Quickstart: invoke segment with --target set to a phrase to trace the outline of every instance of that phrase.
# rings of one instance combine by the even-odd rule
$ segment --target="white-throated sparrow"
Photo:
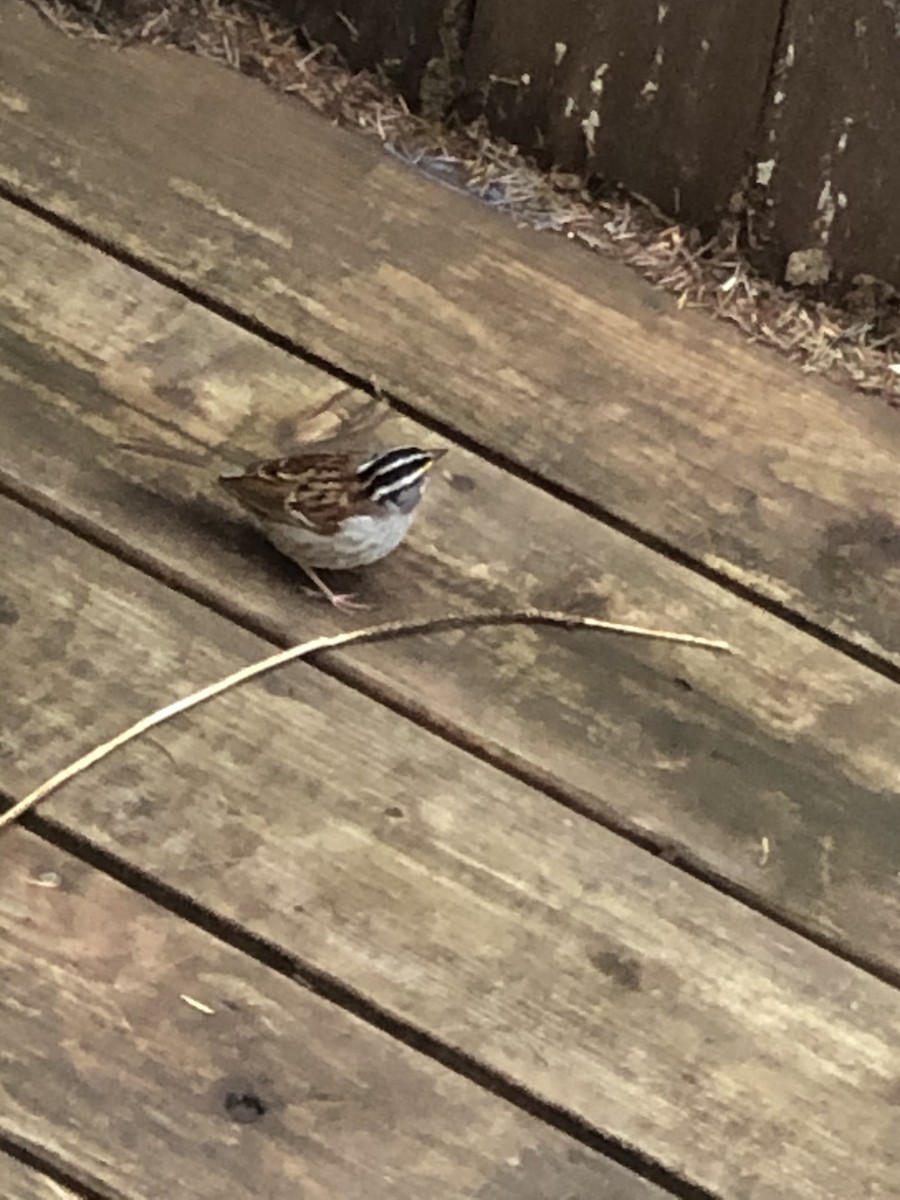
[[[253,464],[240,473],[220,476],[220,483],[255,517],[277,549],[297,563],[331,602],[338,607],[355,607],[351,597],[336,594],[320,579],[315,568],[351,569],[378,561],[396,548],[406,535],[422,497],[428,472],[445,451],[401,447],[367,453],[314,450]]]

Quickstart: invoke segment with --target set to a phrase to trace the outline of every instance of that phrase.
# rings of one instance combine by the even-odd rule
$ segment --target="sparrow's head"
[[[413,447],[399,447],[380,451],[364,460],[357,468],[357,477],[361,483],[367,499],[388,509],[406,513],[412,512],[421,500],[428,473],[436,462],[447,452],[443,449],[425,450]]]

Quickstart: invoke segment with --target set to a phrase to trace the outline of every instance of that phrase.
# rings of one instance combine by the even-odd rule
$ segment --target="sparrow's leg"
[[[316,586],[319,593],[323,596],[335,607],[344,611],[367,610],[370,606],[362,602],[357,601],[352,593],[344,594],[336,593],[325,583],[314,569],[308,566],[303,566],[303,570]]]

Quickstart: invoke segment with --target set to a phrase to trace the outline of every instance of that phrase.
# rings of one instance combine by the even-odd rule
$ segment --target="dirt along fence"
[[[750,239],[774,271],[797,283],[849,282],[861,272],[900,285],[900,177],[900,0],[689,0],[343,0],[270,0],[313,43],[333,43],[352,67],[375,69],[427,115],[486,113],[491,129],[551,166],[600,178],[643,195],[675,218],[710,228],[728,213],[741,215]]]

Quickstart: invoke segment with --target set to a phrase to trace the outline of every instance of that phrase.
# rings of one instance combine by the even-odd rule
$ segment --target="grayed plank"
[[[748,157],[753,151],[781,14],[781,0],[696,0],[688,5],[637,3],[631,0],[557,0],[550,6],[540,0],[478,0],[466,57],[468,86],[484,100],[493,128],[529,152],[537,151],[545,162],[598,175],[652,198],[665,211],[690,221],[709,222],[722,215],[735,192],[742,192]]]
[[[80,1195],[38,1171],[27,1166],[0,1150],[0,1193],[4,1200],[79,1200]]]
[[[0,924],[4,949],[0,998],[4,1035],[1,1127],[97,1189],[132,1200],[180,1196],[208,1200],[260,1195],[269,1200],[369,1196],[536,1200],[556,1194],[585,1200],[608,1191],[629,1200],[663,1200],[658,1189],[237,952],[84,864],[18,829],[3,842]],[[46,1182],[21,1197],[42,1200],[72,1195]]]
[[[900,993],[584,819],[561,815],[544,797],[305,665],[212,703],[116,756],[48,802],[45,811],[354,988],[390,1012],[475,1056],[508,1078],[719,1195],[826,1200],[889,1194],[900,1168],[896,1107],[900,1057]],[[5,611],[20,613],[0,648],[9,696],[1,785],[19,793],[54,765],[146,709],[259,653],[259,641],[55,526],[3,500],[0,521],[8,531]],[[94,929],[98,954],[109,948],[127,983],[133,955],[114,931]],[[140,995],[139,1016],[159,1003]]]
[[[900,426],[895,412],[807,377],[707,318],[681,312],[626,270],[561,241],[526,230],[386,159],[374,145],[329,126],[297,103],[196,57],[143,49],[125,53],[64,38],[17,4],[0,12],[0,69],[6,100],[0,107],[0,181],[354,371],[377,374],[393,392],[500,453],[821,624],[900,663],[900,497],[895,486]]]
[[[386,690],[401,706],[425,709],[433,722],[588,809],[734,881],[806,924],[898,967],[900,827],[896,819],[900,721],[892,685],[713,586],[464,452],[454,451],[434,483],[410,543],[381,566],[361,575],[362,587],[382,617],[522,604],[606,611],[611,618],[713,633],[732,641],[741,657],[727,662],[698,654],[521,630],[429,639],[425,670],[421,642],[357,650],[340,661],[365,687]],[[435,440],[322,375],[8,205],[0,209],[0,468],[10,486],[35,490],[211,598],[224,610],[260,624],[281,640],[333,629],[340,618],[298,593],[297,576],[236,514],[211,480],[220,466],[289,447],[311,433],[332,434],[345,422],[373,441]],[[115,440],[132,437],[200,456],[194,465],[124,454]]]

